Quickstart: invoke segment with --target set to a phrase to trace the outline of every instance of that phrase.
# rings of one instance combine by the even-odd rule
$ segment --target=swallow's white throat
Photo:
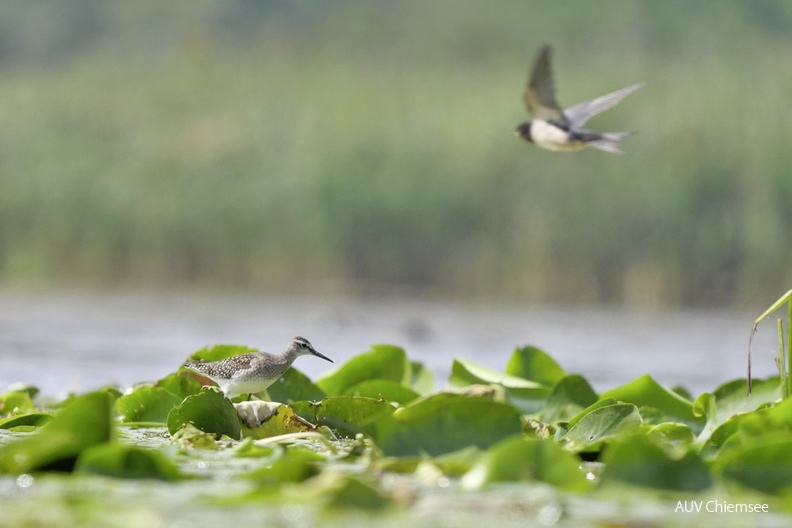
[[[543,148],[554,151],[575,150],[585,148],[585,144],[581,144],[577,142],[570,143],[569,134],[565,131],[557,126],[542,119],[533,119],[531,123],[530,133],[532,141],[537,145]]]

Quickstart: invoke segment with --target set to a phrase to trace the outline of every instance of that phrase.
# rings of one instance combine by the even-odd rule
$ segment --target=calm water
[[[34,384],[51,396],[63,396],[68,391],[85,391],[111,383],[125,387],[144,380],[155,380],[175,370],[193,350],[216,343],[244,344],[270,351],[280,351],[295,334],[309,338],[316,348],[339,364],[379,342],[404,346],[410,357],[424,362],[435,372],[439,386],[446,382],[453,357],[464,358],[502,370],[515,346],[533,343],[547,351],[568,371],[585,375],[599,391],[613,387],[648,372],[665,385],[681,384],[695,393],[713,389],[722,382],[745,375],[746,347],[752,321],[765,307],[757,307],[757,314],[709,311],[664,313],[634,313],[610,310],[532,306],[465,304],[325,298],[281,298],[171,294],[61,293],[24,294],[0,292],[0,391],[16,381]],[[754,374],[759,377],[774,375],[775,324],[771,320],[761,327],[755,346]],[[294,365],[313,378],[325,371],[329,364],[316,358],[302,357]]]

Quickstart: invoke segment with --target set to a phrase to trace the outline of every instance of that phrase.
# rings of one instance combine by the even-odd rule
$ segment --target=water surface
[[[744,377],[748,337],[755,314],[714,311],[693,311],[666,313],[642,313],[593,308],[453,303],[384,299],[254,297],[237,295],[96,293],[34,293],[0,292],[0,391],[16,381],[34,384],[51,396],[63,396],[69,391],[85,391],[111,383],[125,387],[134,383],[157,379],[173,372],[192,351],[216,343],[244,344],[277,353],[296,335],[305,336],[318,350],[340,364],[378,342],[404,346],[410,357],[424,362],[435,372],[439,386],[446,382],[453,357],[464,358],[502,370],[516,345],[534,344],[546,350],[569,372],[583,374],[599,391],[611,388],[647,372],[668,386],[680,384],[695,393],[712,389],[731,378]],[[774,374],[775,325],[769,320],[761,329],[755,345],[754,375],[761,377]],[[325,361],[303,356],[294,365],[313,378],[330,368]]]

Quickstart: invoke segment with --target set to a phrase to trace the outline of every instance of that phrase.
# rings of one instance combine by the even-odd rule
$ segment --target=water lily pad
[[[755,440],[739,449],[731,449],[726,453],[718,458],[715,468],[725,478],[736,481],[743,485],[753,489],[772,494],[788,492],[792,489],[792,442],[788,432],[772,433]]]
[[[483,398],[477,398],[448,393],[441,393],[421,398],[389,415],[380,417],[366,428],[372,438],[387,456],[409,456],[425,454],[435,456],[472,446],[486,448],[506,437],[520,432],[522,427],[519,413],[513,406]]]
[[[396,402],[402,405],[406,404],[420,396],[417,392],[397,382],[386,380],[369,380],[357,384],[347,389],[343,394],[347,396],[359,396],[377,399],[383,398],[390,402]]]
[[[292,404],[292,409],[301,417],[316,425],[324,425],[336,431],[342,435],[352,436],[363,431],[368,424],[384,415],[390,414],[394,411],[394,407],[386,401],[365,397],[339,396],[337,397],[329,397],[319,403],[303,402],[296,402]]]
[[[180,374],[171,374],[156,382],[155,386],[164,389],[178,397],[180,401],[189,396],[198,393],[201,388],[201,384],[193,378],[191,377]]]
[[[74,397],[68,404],[48,422],[31,435],[18,439],[0,447],[0,472],[16,474],[25,473],[37,470],[56,470],[71,471],[78,455],[90,447],[109,441],[113,436],[112,412],[111,408],[112,396],[103,390]]]
[[[582,416],[561,439],[562,446],[573,452],[592,451],[598,451],[603,441],[614,439],[636,430],[642,422],[638,409],[634,404],[619,403],[594,408]]]
[[[224,344],[218,344],[205,347],[194,352],[190,355],[190,359],[195,360],[216,361],[237,355],[258,352],[258,349],[242,345]]]
[[[564,370],[550,355],[538,348],[531,346],[518,348],[514,351],[505,369],[506,374],[537,382],[548,387],[554,385],[560,381],[566,374]]]
[[[642,434],[635,434],[610,443],[602,458],[605,466],[602,478],[604,483],[620,483],[657,489],[679,491],[701,491],[713,485],[708,467],[695,452],[689,452],[680,459],[671,458],[651,439]]]
[[[297,416],[289,406],[276,402],[249,401],[235,405],[237,412],[243,423],[242,431],[243,437],[264,438],[286,434],[296,433],[315,430],[316,426]]]
[[[21,390],[19,391],[11,391],[0,395],[0,416],[5,415],[27,413],[34,411],[35,409],[30,392]]]
[[[52,417],[52,414],[43,412],[31,412],[31,413],[16,415],[0,420],[0,429],[12,430],[20,430],[17,428],[29,428],[33,429],[42,425],[49,421]]]
[[[225,398],[222,393],[213,388],[204,388],[197,394],[186,398],[182,403],[171,410],[167,417],[168,432],[172,435],[186,424],[191,424],[200,430],[209,433],[214,433],[217,439],[224,435],[234,439],[241,439],[241,427],[236,411],[230,401]]]
[[[291,403],[297,401],[318,401],[324,399],[327,395],[303,373],[293,367],[287,371],[266,390],[270,400],[285,403]]]
[[[673,421],[688,424],[696,432],[700,431],[704,425],[705,421],[703,417],[696,416],[693,412],[693,403],[659,384],[650,375],[644,375],[620,387],[606,391],[600,395],[601,399],[614,399],[621,402],[634,404],[638,407],[650,407],[658,410]]]
[[[389,380],[408,386],[412,380],[412,368],[403,349],[389,345],[374,345],[370,351],[356,356],[337,368],[328,372],[317,380],[317,386],[329,396],[340,396],[349,388],[362,382],[372,380]]]
[[[579,491],[589,488],[590,484],[580,466],[578,457],[564,450],[553,441],[533,439],[521,435],[508,438],[488,449],[479,462],[462,478],[462,486],[467,489],[480,489],[488,484],[496,482],[525,481],[538,481],[547,483],[564,490]]]
[[[121,422],[143,422],[166,423],[169,412],[175,407],[181,403],[183,398],[159,386],[140,386],[128,394],[117,399],[114,405],[115,410],[120,416]]]
[[[737,415],[717,429],[713,435],[713,440],[718,434],[725,437],[715,459],[715,465],[722,465],[722,461],[746,449],[751,449],[756,445],[769,442],[776,443],[778,435],[788,437],[792,436],[792,400],[785,400],[774,406],[761,409],[754,412]]]
[[[578,375],[569,375],[560,379],[553,388],[545,403],[539,416],[541,421],[549,423],[565,420],[569,420],[597,401],[597,395],[586,379]]]
[[[327,506],[329,509],[352,509],[360,511],[377,511],[386,508],[389,504],[388,499],[373,486],[356,477],[350,476],[343,476],[340,486],[331,491]]]
[[[746,383],[744,379],[737,379],[720,386],[712,393],[703,393],[695,401],[693,407],[694,415],[706,418],[706,423],[696,441],[696,445],[701,446],[708,442],[715,447],[719,447],[737,428],[737,421],[733,420],[770,404],[780,399],[781,395],[780,382],[778,378],[772,378],[768,380],[754,380],[752,394],[746,396]]]
[[[422,395],[429,393],[435,389],[435,380],[433,372],[420,362],[414,361],[410,361],[411,371],[411,379],[409,385],[414,391]]]
[[[189,423],[180,428],[174,433],[171,436],[172,441],[182,449],[186,450],[191,449],[218,450],[217,436],[213,433],[208,433],[200,430],[193,425]]]
[[[647,437],[662,449],[668,457],[675,459],[679,459],[689,452],[695,440],[695,435],[688,425],[670,422],[657,425],[650,428],[646,433]]]
[[[245,437],[234,449],[235,456],[246,458],[258,458],[262,459],[272,457],[282,449],[282,446],[275,443],[262,446],[257,444],[253,438]]]
[[[130,479],[143,479],[176,480],[183,477],[177,466],[160,451],[112,442],[91,447],[80,454],[75,465],[75,473],[91,474]]]
[[[283,449],[280,456],[270,464],[248,473],[244,477],[253,481],[263,488],[274,487],[279,487],[284,483],[296,483],[301,482],[320,473],[321,469],[320,464],[326,460],[324,456],[309,449],[298,447],[292,447],[287,449]]]
[[[474,384],[493,384],[503,387],[507,399],[524,414],[531,414],[539,411],[550,392],[550,388],[540,383],[500,372],[496,370],[476,364],[466,360],[454,359],[449,384],[453,387],[462,387]]]

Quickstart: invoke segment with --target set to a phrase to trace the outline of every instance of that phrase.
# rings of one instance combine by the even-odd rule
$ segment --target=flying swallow
[[[618,143],[633,132],[597,132],[581,128],[588,119],[618,104],[623,98],[646,85],[644,81],[589,101],[580,103],[567,109],[562,109],[555,99],[555,84],[550,62],[551,46],[545,45],[537,55],[523,98],[527,109],[532,118],[518,125],[515,135],[540,147],[553,151],[572,151],[591,147],[607,152],[622,154]]]

